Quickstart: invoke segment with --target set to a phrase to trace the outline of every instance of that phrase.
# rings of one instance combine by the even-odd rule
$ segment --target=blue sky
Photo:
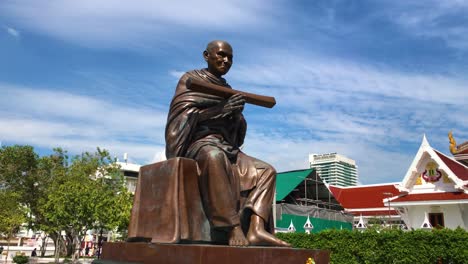
[[[309,153],[338,152],[356,160],[359,167],[360,182],[367,184],[398,181],[402,180],[425,134],[433,147],[449,154],[447,134],[451,129],[458,143],[468,140],[468,77],[468,1],[270,1],[262,0],[214,1],[210,0],[190,1],[149,1],[86,0],[76,1],[42,0],[1,0],[0,6],[0,140],[3,145],[30,144],[42,154],[50,153],[53,147],[62,147],[76,154],[101,146],[121,158],[126,151],[131,161],[143,164],[160,160],[164,149],[164,130],[169,103],[178,79],[183,72],[205,66],[201,51],[211,39],[226,39],[234,47],[234,65],[225,77],[233,88],[276,97],[277,104],[272,110],[248,105],[244,111],[249,125],[244,151],[271,163],[280,171],[307,168]]]

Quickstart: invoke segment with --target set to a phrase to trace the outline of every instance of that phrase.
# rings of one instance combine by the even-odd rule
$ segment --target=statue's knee
[[[206,162],[218,162],[222,161],[225,157],[225,153],[217,148],[213,148],[205,147],[200,150],[197,160],[199,161]]]

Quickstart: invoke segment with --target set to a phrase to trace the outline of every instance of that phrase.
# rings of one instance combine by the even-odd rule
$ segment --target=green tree
[[[25,211],[23,206],[19,203],[20,195],[10,190],[5,189],[0,187],[0,201],[2,201],[1,211],[0,216],[0,235],[4,237],[7,240],[8,244],[6,251],[5,263],[9,252],[9,243],[11,238],[16,234],[20,227],[25,221]]]
[[[48,156],[44,156],[39,159],[37,169],[38,178],[39,182],[37,190],[38,195],[37,200],[37,207],[33,208],[32,212],[35,217],[36,228],[46,233],[46,237],[42,240],[41,251],[41,256],[45,256],[46,244],[46,238],[50,236],[54,242],[57,260],[60,252],[66,253],[65,244],[63,241],[61,234],[62,229],[50,220],[44,213],[44,207],[47,203],[49,199],[49,194],[56,181],[60,181],[66,174],[66,169],[68,166],[68,157],[67,152],[60,148],[55,148],[53,154]]]
[[[15,146],[3,146],[0,150],[0,183],[3,188],[11,191],[17,194],[18,202],[24,206],[28,212],[28,216],[27,223],[29,228],[33,228],[34,222],[33,224],[32,210],[37,208],[37,195],[38,197],[37,189],[39,180],[37,172],[38,156],[34,151],[33,147],[27,146],[13,145]]]
[[[97,149],[94,153],[86,152],[70,159],[65,150],[58,148],[54,149],[54,153],[48,156],[38,157],[31,146],[22,146],[16,145],[0,147],[0,190],[15,194],[15,201],[27,214],[23,220],[29,228],[46,232],[54,241],[56,250],[55,254],[57,259],[62,252],[71,257],[77,250],[87,230],[93,229],[101,233],[105,230],[125,230],[128,225],[132,203],[131,195],[124,186],[124,178],[119,168],[106,150]],[[45,238],[41,250],[41,256],[45,254]],[[66,244],[61,232],[65,232]]]
[[[56,149],[53,155],[39,158],[32,146],[25,146],[16,145],[12,146],[5,146],[0,149],[0,183],[3,189],[13,192],[18,195],[17,200],[27,212],[27,217],[25,220],[27,227],[35,231],[40,230],[47,232],[55,241],[59,238],[60,231],[55,230],[55,228],[42,213],[41,204],[47,199],[47,195],[50,183],[54,182],[56,176],[63,174],[62,170],[66,165],[67,158],[66,152],[60,149]],[[43,244],[40,249],[42,257],[45,253],[45,239],[43,239]]]
[[[26,223],[28,228],[35,231],[40,230],[47,232],[55,241],[59,236],[47,219],[41,212],[41,205],[47,198],[47,194],[51,183],[55,181],[55,177],[63,174],[63,168],[67,166],[67,159],[66,152],[60,149],[56,149],[53,155],[39,158],[32,146],[25,146],[16,145],[12,146],[5,146],[0,149],[0,183],[3,188],[12,191],[18,195],[18,202],[22,204],[27,213]],[[40,248],[41,256],[45,255],[45,239],[43,239],[43,244]]]
[[[70,163],[62,162],[62,167],[56,170],[56,174],[48,190],[47,199],[43,199],[42,208],[43,214],[50,223],[52,228],[65,231],[67,242],[67,255],[76,260],[76,253],[87,231],[91,229],[100,230],[111,230],[116,228],[129,216],[131,204],[128,199],[129,195],[125,187],[122,173],[107,151],[99,149],[94,153],[86,152],[73,158]]]

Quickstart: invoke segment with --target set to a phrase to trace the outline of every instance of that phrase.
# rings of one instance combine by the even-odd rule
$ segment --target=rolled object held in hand
[[[227,99],[233,95],[239,93],[243,95],[247,103],[265,107],[272,108],[276,103],[275,97],[259,95],[245,92],[244,92],[229,88],[194,79],[189,77],[186,82],[186,87],[191,90],[203,93],[218,96]]]

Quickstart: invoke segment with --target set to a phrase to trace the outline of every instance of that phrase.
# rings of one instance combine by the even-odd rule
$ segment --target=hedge
[[[367,230],[363,232],[346,230],[327,230],[316,234],[294,233],[279,233],[277,236],[290,243],[297,248],[320,249],[331,250],[331,264],[375,263],[422,264],[434,264],[438,263],[451,264],[457,264],[468,263],[468,232],[460,228],[455,230],[443,229],[406,231],[396,230]]]

